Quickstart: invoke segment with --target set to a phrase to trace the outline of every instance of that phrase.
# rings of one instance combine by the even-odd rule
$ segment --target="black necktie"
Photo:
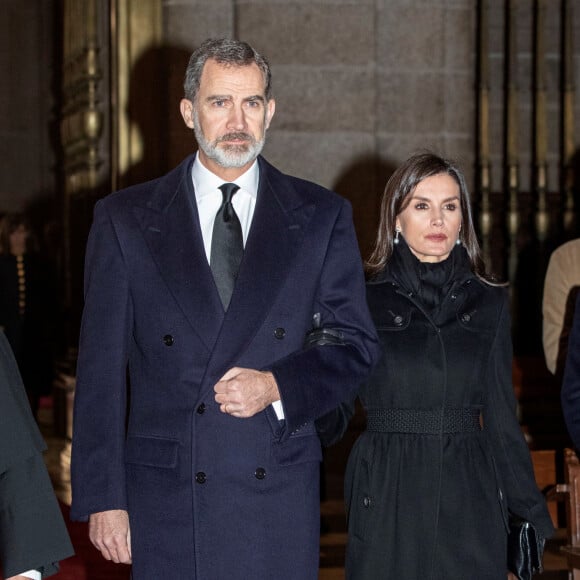
[[[223,201],[217,213],[214,221],[210,260],[210,265],[221,300],[226,311],[230,301],[242,256],[244,251],[241,224],[231,202],[232,198],[239,186],[233,183],[225,183],[219,187],[223,195]]]

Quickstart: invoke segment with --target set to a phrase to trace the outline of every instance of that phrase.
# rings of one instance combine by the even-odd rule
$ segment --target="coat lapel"
[[[144,205],[134,208],[148,246],[167,286],[195,331],[208,349],[212,350],[222,324],[224,313],[206,257],[195,203],[191,203],[193,192],[190,175],[191,158],[184,162],[160,181],[150,198]]]
[[[207,376],[210,381],[235,364],[250,343],[265,319],[292,268],[292,264],[303,242],[306,229],[315,211],[315,204],[306,204],[290,182],[260,158],[260,183],[256,208],[234,292],[209,364]]]

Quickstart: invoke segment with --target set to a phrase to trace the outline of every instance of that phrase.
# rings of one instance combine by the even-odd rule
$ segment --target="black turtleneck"
[[[413,294],[426,310],[431,312],[436,313],[455,282],[462,280],[471,274],[471,265],[465,248],[461,245],[454,246],[448,257],[440,262],[422,262],[414,255],[403,238],[399,237],[400,243],[394,246],[394,251],[388,265],[390,273],[405,291]]]

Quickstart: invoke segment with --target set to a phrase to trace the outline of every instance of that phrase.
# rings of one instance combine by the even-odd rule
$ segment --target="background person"
[[[32,416],[16,363],[4,333],[0,332],[0,560],[3,577],[7,580],[30,578],[37,580],[55,574],[58,570],[58,562],[74,554],[47,472],[42,453],[46,447]]]
[[[0,221],[0,324],[13,350],[34,416],[37,418],[40,398],[50,394],[54,375],[54,364],[55,346],[58,340],[56,329],[56,318],[57,314],[54,278],[48,265],[39,252],[28,220],[23,213],[6,214]]]
[[[543,346],[546,364],[549,371],[561,378],[566,358],[570,331],[574,314],[574,308],[580,287],[580,238],[565,243],[554,250],[551,255],[545,277],[542,306],[543,322]]]
[[[570,331],[561,392],[561,403],[566,426],[569,434],[576,449],[580,449],[580,309],[578,308],[579,296],[576,302],[573,315],[572,326]]]

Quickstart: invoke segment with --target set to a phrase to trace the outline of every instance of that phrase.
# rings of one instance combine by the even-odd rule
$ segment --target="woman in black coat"
[[[367,297],[383,348],[383,356],[368,383],[360,390],[359,397],[367,413],[367,428],[355,444],[348,462],[345,483],[349,535],[345,576],[350,580],[505,580],[509,574],[506,560],[509,511],[531,521],[545,539],[553,533],[552,523],[543,498],[535,482],[529,452],[515,414],[516,402],[512,386],[512,356],[508,292],[486,277],[474,231],[467,190],[461,172],[447,161],[430,153],[413,156],[394,172],[385,189],[376,246],[368,264],[371,275]],[[319,423],[322,439],[329,443],[343,433],[353,411],[349,404]]]

